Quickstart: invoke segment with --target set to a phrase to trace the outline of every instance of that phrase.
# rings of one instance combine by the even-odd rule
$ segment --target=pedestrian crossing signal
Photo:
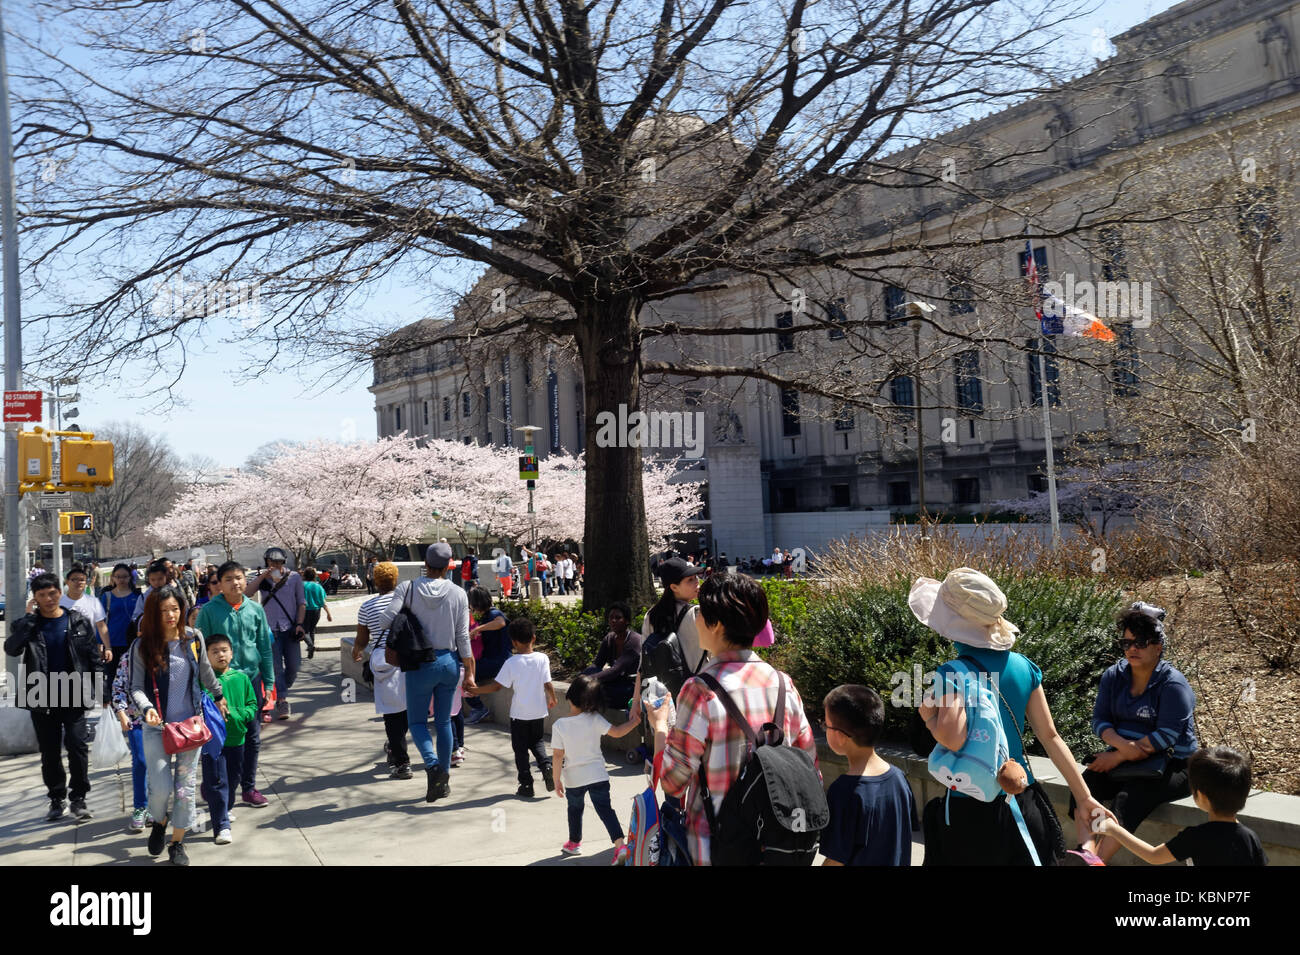
[[[89,533],[93,531],[93,516],[85,512],[60,512],[59,517],[59,527],[61,535],[76,535]]]
[[[43,484],[51,479],[53,442],[48,435],[38,432],[19,432],[18,439],[19,478],[21,484]]]
[[[111,485],[114,480],[114,447],[110,441],[68,439],[60,442],[61,479],[62,485]]]

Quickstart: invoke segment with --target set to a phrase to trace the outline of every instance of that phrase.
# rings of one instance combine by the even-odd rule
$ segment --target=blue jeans
[[[272,650],[275,678],[275,687],[277,695],[277,704],[286,700],[287,689],[291,687],[295,681],[301,662],[301,646],[293,631],[283,632],[273,632]]]
[[[582,837],[582,819],[584,808],[583,794],[588,794],[600,820],[604,824],[611,841],[616,842],[625,836],[616,814],[611,805],[609,780],[583,786],[565,788],[565,794],[567,802],[569,837],[570,841],[580,844]]]
[[[133,809],[139,810],[148,808],[146,779],[147,781],[147,768],[144,755],[142,735],[143,729],[140,725],[128,730],[125,736],[131,755],[133,794]]]
[[[460,662],[451,650],[438,651],[435,660],[422,664],[418,670],[405,672],[405,681],[409,733],[424,761],[426,769],[449,768],[453,740],[450,714],[453,698],[460,679]],[[437,735],[436,749],[428,727],[430,700],[433,700],[435,731]]]
[[[221,758],[213,758],[205,753],[201,755],[201,793],[209,808],[211,827],[216,834],[230,828],[229,812],[233,809],[235,788],[242,770],[244,754],[243,744],[223,748]]]

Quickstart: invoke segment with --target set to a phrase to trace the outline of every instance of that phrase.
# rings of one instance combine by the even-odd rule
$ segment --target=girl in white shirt
[[[556,795],[567,798],[569,839],[561,848],[563,855],[581,854],[582,822],[585,795],[590,795],[592,803],[615,847],[612,865],[623,864],[627,854],[624,834],[616,813],[611,807],[609,777],[600,745],[601,736],[622,737],[639,726],[640,715],[638,699],[627,721],[615,727],[601,714],[603,695],[599,682],[587,674],[573,679],[567,694],[571,716],[555,721],[552,727],[552,755],[554,766],[563,768],[556,781]]]

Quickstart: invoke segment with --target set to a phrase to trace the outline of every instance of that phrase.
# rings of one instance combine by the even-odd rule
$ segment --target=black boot
[[[433,768],[426,768],[428,786],[426,794],[426,802],[433,802],[449,794],[449,774],[440,766]]]

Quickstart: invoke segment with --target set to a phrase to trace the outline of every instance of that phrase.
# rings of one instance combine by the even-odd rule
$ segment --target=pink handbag
[[[201,747],[213,737],[201,714],[185,720],[176,722],[166,722],[161,725],[162,738],[165,754],[172,755],[188,751]],[[161,702],[155,674],[153,680],[155,691],[155,702]]]

